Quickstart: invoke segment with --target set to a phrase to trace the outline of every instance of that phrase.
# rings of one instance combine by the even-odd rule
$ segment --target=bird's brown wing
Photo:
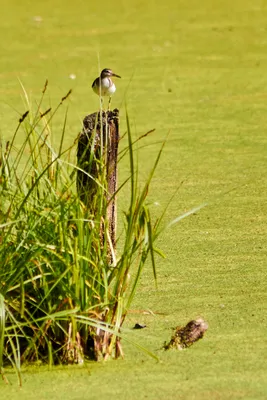
[[[95,79],[92,85],[92,88],[96,86],[99,86],[99,77]]]

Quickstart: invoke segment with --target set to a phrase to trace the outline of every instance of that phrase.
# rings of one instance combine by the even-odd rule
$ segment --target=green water
[[[155,127],[155,132],[144,140],[139,156],[141,175],[148,171],[163,139],[169,135],[153,186],[151,201],[160,204],[153,209],[162,209],[176,188],[182,184],[167,213],[167,221],[194,206],[211,199],[211,205],[164,233],[158,244],[169,257],[158,262],[159,290],[154,289],[151,269],[145,271],[133,308],[137,310],[149,309],[162,313],[155,316],[130,313],[126,326],[131,327],[135,322],[146,323],[148,328],[128,335],[158,354],[163,363],[156,364],[129,344],[124,344],[126,360],[97,365],[91,364],[85,369],[66,368],[50,372],[28,368],[24,375],[24,387],[18,390],[14,373],[7,374],[13,386],[6,387],[0,382],[2,398],[75,399],[95,398],[129,399],[266,399],[266,377],[266,230],[267,205],[266,172],[267,28],[266,19],[267,3],[263,1],[193,1],[136,1],[29,1],[1,1],[0,31],[1,43],[0,74],[0,134],[8,139],[13,133],[20,114],[25,111],[19,79],[34,102],[39,97],[46,78],[49,82],[47,105],[54,107],[71,87],[74,91],[69,101],[67,132],[64,145],[72,144],[80,129],[83,116],[98,109],[99,99],[91,90],[91,84],[103,67],[110,67],[124,79],[118,81],[112,105],[121,109],[121,132],[125,131],[125,103],[128,110],[134,134],[140,135]],[[172,328],[200,315],[208,321],[209,329],[205,338],[187,351],[163,353],[159,348],[170,337]],[[66,106],[62,106],[53,126],[54,143],[59,137]],[[120,176],[126,174],[121,167]]]

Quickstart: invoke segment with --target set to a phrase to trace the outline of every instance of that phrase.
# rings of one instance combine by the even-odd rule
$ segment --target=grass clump
[[[86,207],[76,190],[76,177],[78,168],[70,162],[72,149],[62,150],[67,116],[64,121],[59,149],[55,151],[51,145],[50,123],[55,113],[69,95],[63,97],[55,111],[49,109],[43,112],[41,108],[47,86],[47,82],[35,112],[30,108],[21,118],[11,142],[1,144],[0,179],[0,243],[0,359],[1,373],[5,362],[9,361],[16,369],[20,377],[20,366],[22,362],[40,361],[51,365],[55,363],[83,363],[86,357],[94,359],[123,356],[120,330],[131,304],[142,270],[150,254],[155,278],[156,274],[154,255],[154,242],[159,232],[159,220],[153,224],[146,201],[150,183],[160,156],[160,151],[153,168],[143,188],[139,188],[128,117],[128,149],[130,172],[130,195],[128,211],[124,213],[124,232],[122,236],[121,251],[111,262],[110,253],[109,222],[107,216],[108,202],[105,158],[105,147],[102,148],[102,157],[96,159],[92,149],[92,158],[88,162],[97,165],[97,174],[91,175],[87,168],[84,172],[94,183],[94,207]],[[21,135],[23,130],[25,138],[21,147],[16,150],[14,145],[17,133]],[[94,137],[88,146],[94,146]]]

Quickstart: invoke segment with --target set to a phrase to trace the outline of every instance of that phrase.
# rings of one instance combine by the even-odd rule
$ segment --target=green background
[[[267,192],[266,185],[267,15],[267,2],[258,0],[226,1],[215,0],[115,1],[1,1],[0,30],[0,134],[7,140],[12,136],[20,116],[25,110],[21,80],[33,104],[40,96],[45,80],[49,80],[48,95],[45,105],[55,107],[71,87],[74,91],[69,101],[66,147],[73,143],[81,127],[83,116],[99,109],[99,98],[91,91],[91,84],[103,67],[111,68],[123,78],[116,81],[117,90],[112,105],[121,109],[121,134],[126,130],[125,111],[127,106],[133,133],[137,137],[155,128],[155,132],[141,142],[138,154],[141,180],[146,177],[162,142],[168,134],[167,143],[154,180],[150,197],[153,213],[160,213],[175,191],[179,187],[166,215],[166,222],[208,200],[209,206],[164,232],[157,245],[168,255],[166,260],[158,259],[158,290],[154,286],[152,270],[148,266],[142,278],[132,311],[125,325],[125,335],[155,352],[162,360],[158,364],[131,345],[124,343],[125,359],[104,364],[89,363],[85,368],[57,368],[52,372],[42,368],[24,367],[22,390],[17,388],[15,373],[6,371],[12,385],[7,387],[0,382],[1,398],[76,399],[267,399],[266,300],[266,230]],[[163,352],[160,348],[172,333],[171,328],[202,316],[210,325],[205,337],[188,350]],[[53,144],[58,145],[66,107],[62,106],[53,123]],[[125,159],[120,166],[120,180],[127,176],[127,165]],[[138,331],[129,330],[137,322],[146,323],[148,328]],[[143,315],[141,310],[152,310],[156,315]],[[119,204],[120,212],[127,203],[122,199]]]

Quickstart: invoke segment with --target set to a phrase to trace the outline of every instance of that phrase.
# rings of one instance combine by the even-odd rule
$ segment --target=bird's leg
[[[108,111],[110,111],[111,101],[111,95],[109,98],[108,107]]]

